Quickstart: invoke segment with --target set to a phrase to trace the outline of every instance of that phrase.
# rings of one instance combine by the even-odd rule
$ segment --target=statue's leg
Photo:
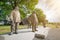
[[[13,25],[11,23],[11,32],[13,32]]]
[[[36,27],[37,29],[37,24],[34,24],[34,28],[36,32],[37,30]]]
[[[15,26],[14,22],[11,22],[11,30],[10,28],[11,32],[10,31],[9,35],[13,34],[14,30],[14,26]]]
[[[35,27],[35,31],[39,31],[36,29],[37,27],[36,25]]]
[[[32,32],[35,32],[35,27],[33,23],[32,26]]]
[[[15,24],[15,34],[17,34],[17,32],[19,24],[17,21]]]

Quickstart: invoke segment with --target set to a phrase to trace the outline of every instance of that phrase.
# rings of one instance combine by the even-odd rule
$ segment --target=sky
[[[60,22],[60,0],[39,0],[38,5],[37,3],[36,8],[39,8],[43,10],[45,15],[46,15],[46,19],[50,22]]]

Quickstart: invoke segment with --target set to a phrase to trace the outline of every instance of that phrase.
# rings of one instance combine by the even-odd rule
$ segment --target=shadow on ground
[[[25,30],[21,31],[18,31],[18,33],[24,33],[33,32],[31,30],[23,31]],[[11,32],[6,32],[8,33],[0,34],[1,35],[5,35],[10,33]]]
[[[5,37],[1,36],[0,35],[0,40],[5,40]]]

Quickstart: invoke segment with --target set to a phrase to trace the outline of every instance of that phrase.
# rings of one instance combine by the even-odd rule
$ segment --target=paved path
[[[40,27],[36,29],[38,29],[39,30],[35,32],[31,32],[31,29],[22,29],[18,31],[20,33],[11,35],[6,34],[4,35],[0,35],[0,40],[60,40],[60,29],[59,28],[53,29],[47,27],[47,28]],[[35,38],[35,33],[42,34],[46,35],[45,36],[45,39],[41,39]]]

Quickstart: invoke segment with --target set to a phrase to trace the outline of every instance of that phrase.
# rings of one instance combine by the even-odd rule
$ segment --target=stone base
[[[35,36],[36,38],[45,39],[45,35],[41,34],[35,34]]]
[[[14,34],[10,35],[6,34],[8,35],[0,35],[0,40],[20,40],[20,36],[19,38],[18,34]]]
[[[23,30],[18,30],[18,34],[14,34],[10,35],[8,34],[0,35],[0,40],[32,40],[34,37],[34,32],[31,32],[31,29],[21,29]]]

